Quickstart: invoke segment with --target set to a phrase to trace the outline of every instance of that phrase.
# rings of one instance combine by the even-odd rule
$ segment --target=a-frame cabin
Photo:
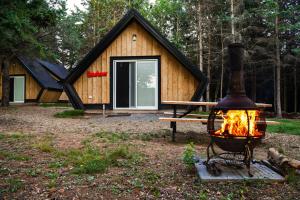
[[[163,107],[161,101],[182,100],[199,100],[203,93],[207,83],[207,79],[198,68],[194,65],[178,50],[152,26],[149,22],[136,11],[131,9],[116,25],[78,64],[76,68],[68,75],[64,84],[64,88],[74,108],[78,109],[97,108],[102,108],[102,105],[106,105],[106,108],[118,110],[118,109],[139,110],[157,110]]]

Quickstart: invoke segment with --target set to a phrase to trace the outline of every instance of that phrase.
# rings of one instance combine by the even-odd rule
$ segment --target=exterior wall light
[[[137,36],[138,35],[134,34],[132,36],[132,40],[134,43],[137,39]]]

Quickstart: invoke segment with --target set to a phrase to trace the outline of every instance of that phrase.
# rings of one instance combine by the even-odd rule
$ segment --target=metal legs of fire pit
[[[212,161],[210,160],[213,158],[220,158],[220,159],[225,161],[225,164],[232,166],[239,167],[241,167],[241,163],[242,164],[246,165],[248,172],[248,173],[250,177],[254,176],[251,174],[250,167],[251,163],[253,159],[253,148],[252,148],[250,143],[245,145],[245,148],[243,152],[229,152],[217,153],[214,149],[214,141],[211,141],[207,148],[207,161],[205,162],[208,172],[215,176],[217,176],[221,174],[221,170],[215,165],[217,161],[216,160]]]

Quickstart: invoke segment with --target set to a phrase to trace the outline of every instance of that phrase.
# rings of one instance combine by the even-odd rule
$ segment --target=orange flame
[[[260,136],[262,135],[257,128],[256,123],[256,119],[257,119],[259,115],[259,111],[255,110],[229,110],[225,113],[222,111],[220,111],[216,114],[223,118],[223,122],[220,129],[215,132],[216,135],[224,135],[228,134],[234,136],[247,136],[248,134],[248,129],[249,131],[249,136]],[[249,121],[249,127],[248,124],[248,119]]]

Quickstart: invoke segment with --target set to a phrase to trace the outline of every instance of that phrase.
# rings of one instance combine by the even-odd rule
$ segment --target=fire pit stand
[[[212,172],[212,175],[217,175],[221,173],[215,164],[216,161],[221,161],[226,164],[238,166],[246,165],[250,177],[254,176],[250,173],[250,166],[253,161],[253,151],[255,147],[265,135],[266,126],[265,119],[262,115],[262,113],[252,100],[249,99],[246,95],[244,83],[243,62],[243,58],[244,50],[242,45],[236,43],[228,46],[229,58],[229,67],[230,71],[229,76],[229,85],[227,94],[212,110],[208,118],[207,129],[211,139],[210,143],[207,148],[207,159],[205,163],[209,172]],[[221,153],[217,153],[214,148],[214,144],[224,151]]]

